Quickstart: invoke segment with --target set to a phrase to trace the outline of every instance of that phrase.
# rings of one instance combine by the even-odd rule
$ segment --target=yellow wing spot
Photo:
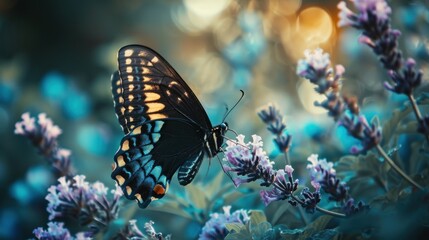
[[[117,163],[119,167],[123,167],[125,164],[124,157],[121,155],[120,154],[117,158]]]
[[[162,119],[167,118],[167,115],[163,114],[153,113],[155,114],[149,114],[148,116],[150,120]]]
[[[131,93],[128,97],[128,100],[131,101],[135,98],[134,97]]]
[[[116,175],[115,177],[119,185],[123,185],[125,181],[125,178],[120,175]]]
[[[132,125],[131,124],[130,129],[132,129],[136,126],[134,125]]]
[[[147,76],[144,76],[143,78],[143,82],[148,82],[152,80],[152,78]]]
[[[126,186],[126,191],[127,195],[131,195],[132,191],[132,188],[128,186]]]
[[[147,112],[148,113],[158,112],[164,109],[165,107],[165,105],[161,103],[147,103],[146,105],[148,109]]]
[[[143,67],[142,66],[142,70],[143,74],[147,74],[152,72],[151,71],[149,68]]]
[[[130,91],[134,91],[132,90],[136,87],[132,84],[128,85],[129,92]]]
[[[140,126],[136,128],[135,128],[132,133],[135,135],[141,134],[141,126]]]
[[[127,140],[125,140],[122,145],[121,149],[122,151],[126,151],[129,150],[129,141]]]
[[[126,68],[126,72],[128,73],[132,73],[133,70],[132,67],[131,68],[130,66]]]
[[[117,94],[121,94],[121,92],[122,92],[120,88],[119,88],[116,90]]]
[[[171,94],[172,93],[168,90],[166,90],[167,95],[170,96]]]
[[[133,106],[128,106],[128,111],[131,112],[135,109],[134,108]]]
[[[132,60],[129,58],[128,57],[125,61],[125,62],[127,65],[131,64]]]
[[[152,62],[148,62],[147,65],[148,66],[153,66]]]
[[[129,122],[133,122],[134,120],[134,118],[133,117],[129,117]]]
[[[151,201],[155,201],[159,199],[160,198],[153,197],[152,195],[151,200]]]
[[[178,98],[178,102],[182,102],[182,100],[179,96]]]
[[[144,87],[144,89],[142,90],[146,91],[151,90],[155,90],[155,87],[154,86],[149,84],[145,84]]]
[[[129,82],[135,81],[134,80],[134,76],[130,75],[128,75],[127,78]]]
[[[122,103],[120,104],[124,103],[124,100],[122,96],[120,96],[119,99],[119,103]]]
[[[118,165],[114,162],[113,164],[112,162],[111,168],[112,166],[112,171],[116,170],[117,166]]]
[[[142,203],[143,201],[141,196],[142,195],[138,193],[134,195],[136,199],[139,203]]]
[[[184,93],[185,97],[189,98],[189,96],[187,92],[185,91]]]
[[[125,111],[125,107],[121,107],[121,111],[120,109],[122,115],[124,115]]]
[[[178,82],[174,81],[173,81],[169,83],[169,87],[172,87],[174,85],[179,85]]]
[[[121,85],[121,81],[119,80],[117,80],[116,83],[117,86]]]
[[[156,56],[152,58],[151,62],[156,63],[160,60],[158,59]]]
[[[154,101],[160,99],[161,96],[159,94],[152,92],[146,92],[145,95],[145,101]]]
[[[124,52],[124,56],[127,57],[131,56],[133,54],[134,50],[129,49]]]
[[[146,52],[142,51],[139,51],[138,56],[146,57],[145,56],[147,55]]]

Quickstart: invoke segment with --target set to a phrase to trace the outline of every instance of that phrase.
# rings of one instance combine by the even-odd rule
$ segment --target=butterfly
[[[119,148],[114,157],[113,170],[111,176],[119,185],[128,199],[137,200],[139,207],[145,208],[154,200],[162,198],[166,194],[170,181],[177,170],[178,182],[182,185],[188,185],[194,178],[205,156],[212,158],[220,152],[228,126],[226,122],[213,127],[203,107],[191,89],[167,61],[159,54],[146,46],[136,45],[129,45],[121,48],[118,52],[118,70],[112,74],[111,81],[115,112],[125,135],[122,139]]]

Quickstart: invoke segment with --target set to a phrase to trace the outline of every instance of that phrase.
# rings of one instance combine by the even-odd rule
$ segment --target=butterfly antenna
[[[233,132],[236,136],[237,137],[238,137],[238,133],[235,131],[231,129],[226,130],[229,131]]]
[[[241,94],[240,98],[238,100],[229,111],[228,110],[224,117],[222,121],[223,123],[224,121],[229,114],[238,104],[242,99],[244,96],[244,91],[242,90],[240,90]]]

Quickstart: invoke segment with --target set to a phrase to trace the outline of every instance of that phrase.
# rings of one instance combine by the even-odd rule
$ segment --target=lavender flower
[[[276,136],[274,140],[278,148],[282,152],[288,152],[291,142],[292,136],[285,132],[286,126],[283,120],[283,116],[280,113],[276,106],[272,104],[268,104],[268,106],[262,108],[259,112],[258,110],[258,115],[264,123],[268,125],[267,129],[271,132]]]
[[[394,86],[387,82],[384,83],[385,88],[390,91],[400,94],[404,94],[408,96],[412,94],[413,90],[418,87],[421,83],[423,74],[421,70],[416,71],[415,67],[416,63],[414,59],[410,58],[406,61],[406,66],[402,74],[391,70],[388,72],[391,78],[394,83]]]
[[[78,219],[81,225],[88,225],[91,230],[90,234],[92,235],[97,233],[109,224],[108,223],[117,218],[119,207],[119,199],[122,194],[118,186],[111,192],[113,195],[113,200],[108,200],[107,196],[108,188],[98,181],[92,184],[85,181],[85,176],[81,175],[76,175],[72,181],[66,179],[66,177],[62,177],[58,179],[59,183],[58,185],[53,185],[48,189],[49,193],[46,197],[49,203],[48,204],[47,210],[49,214],[49,220],[67,217]]]
[[[294,192],[297,190],[299,181],[298,179],[294,180],[292,174],[294,170],[290,165],[286,165],[284,170],[282,169],[277,171],[274,180],[273,185],[273,189],[269,190],[263,190],[259,193],[266,206],[270,204],[271,202],[276,201],[283,200],[287,200],[292,205],[296,207],[297,203],[292,197]]]
[[[328,110],[328,115],[333,117],[336,122],[342,115],[346,108],[344,101],[339,92],[341,88],[340,80],[346,69],[341,65],[335,66],[335,73],[333,68],[330,67],[329,53],[323,53],[322,49],[318,48],[313,51],[307,50],[304,52],[305,58],[298,61],[297,70],[297,75],[307,79],[312,83],[316,85],[315,91],[326,96],[328,98],[321,102],[315,102],[314,104]]]
[[[237,142],[231,140],[227,141],[227,145],[225,153],[225,158],[222,160],[225,162],[224,167],[225,171],[235,172],[239,176],[244,176],[233,179],[236,186],[246,182],[251,182],[260,179],[262,180],[261,186],[269,186],[273,182],[275,173],[273,169],[273,162],[270,161],[262,147],[263,143],[260,136],[252,135],[253,142],[245,143],[244,140],[244,135],[239,135],[237,138]]]
[[[352,147],[351,152],[355,154],[359,153],[364,152],[376,146],[381,142],[382,136],[381,127],[377,126],[373,123],[369,124],[364,116],[358,116],[350,114],[346,114],[339,122],[342,126],[346,128],[349,134],[360,141],[362,148],[355,146]]]
[[[237,223],[246,224],[250,219],[248,212],[242,209],[236,211],[231,214],[230,212],[231,206],[223,206],[224,213],[214,213],[210,214],[210,218],[205,224],[199,237],[200,240],[223,239],[227,236],[228,232],[224,224],[231,223]]]
[[[318,155],[313,154],[306,159],[311,163],[307,165],[307,169],[309,169],[311,178],[311,183],[316,189],[319,188],[323,189],[326,193],[330,194],[329,199],[335,201],[339,202],[344,200],[348,198],[348,188],[345,183],[340,181],[336,176],[336,172],[334,168],[332,162],[327,162],[326,159],[318,159]]]
[[[72,176],[73,174],[70,157],[71,153],[69,150],[61,148],[58,145],[57,138],[62,132],[58,126],[54,125],[51,119],[47,118],[45,113],[38,114],[37,123],[35,118],[31,117],[29,113],[24,113],[22,116],[22,121],[15,123],[15,134],[26,136],[39,151],[52,165],[57,171],[60,176]]]
[[[314,192],[312,192],[307,187],[303,189],[301,193],[301,199],[300,197],[301,202],[302,203],[300,203],[303,208],[305,208],[308,213],[314,213],[318,203],[321,201],[321,195],[318,187]]]
[[[369,211],[370,207],[370,206],[365,204],[364,202],[360,201],[356,204],[353,198],[349,198],[343,206],[343,212],[348,216],[355,215],[355,214]]]
[[[154,222],[150,221],[144,224],[145,231],[146,235],[138,228],[137,224],[137,220],[131,219],[133,220],[129,220],[129,222],[125,228],[113,238],[116,239],[134,239],[155,240],[170,240],[172,236],[168,235],[164,237],[162,233],[158,232],[156,232],[154,227],[153,226]]]
[[[33,233],[36,237],[37,239],[44,240],[70,240],[74,239],[78,240],[91,239],[87,237],[86,238],[84,233],[80,233],[76,234],[76,237],[72,237],[68,229],[64,227],[64,223],[60,222],[48,222],[48,226],[47,231],[40,227],[35,229],[34,229]]]

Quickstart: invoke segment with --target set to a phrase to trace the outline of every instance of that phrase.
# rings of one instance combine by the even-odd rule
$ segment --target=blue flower
[[[44,240],[69,240],[73,239],[68,229],[64,227],[64,223],[60,222],[48,222],[48,226],[47,231],[40,227],[35,229],[34,229],[33,233],[36,237],[37,239]]]

